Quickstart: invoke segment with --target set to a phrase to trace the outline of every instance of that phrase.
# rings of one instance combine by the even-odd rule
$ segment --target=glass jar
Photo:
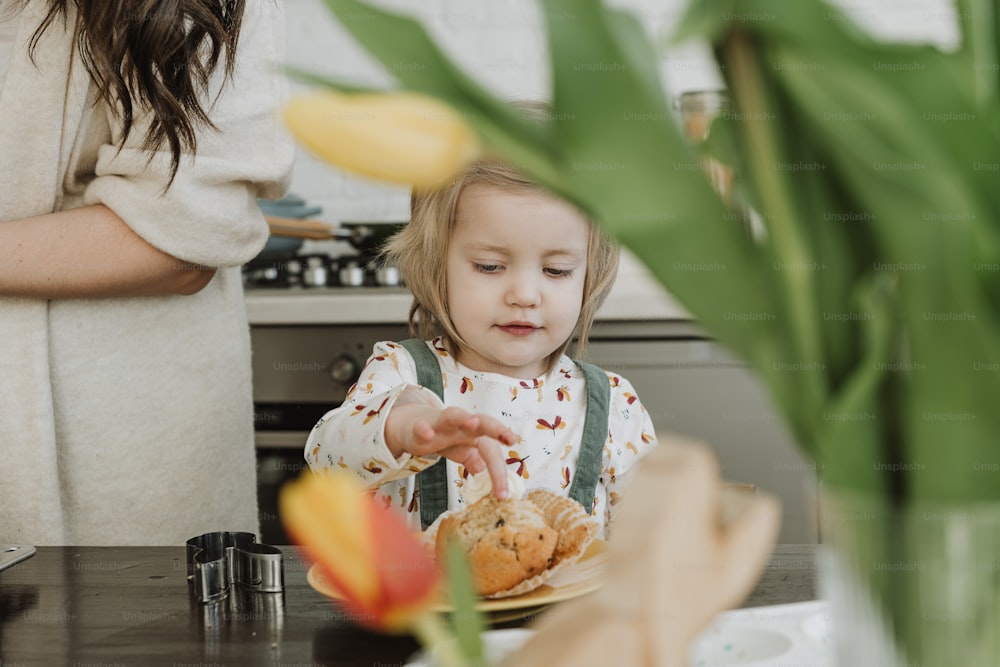
[[[694,142],[699,143],[707,139],[712,121],[719,115],[730,110],[731,102],[727,92],[723,90],[700,90],[684,92],[677,99],[676,105],[680,113],[682,126],[685,136]]]
[[[916,665],[931,667],[1000,665],[1000,521],[1000,501],[949,505],[907,504],[898,507],[881,498],[826,488],[820,494],[822,541],[819,551],[819,592],[831,605],[838,665],[866,664],[893,667]]]
[[[728,93],[723,90],[697,90],[682,93],[677,99],[675,105],[679,111],[683,134],[699,149],[709,138],[713,122],[717,117],[730,111],[731,103]],[[749,214],[739,204],[735,189],[734,178],[734,167],[706,154],[702,159],[702,165],[712,186],[731,213],[734,219],[742,224],[749,234]]]

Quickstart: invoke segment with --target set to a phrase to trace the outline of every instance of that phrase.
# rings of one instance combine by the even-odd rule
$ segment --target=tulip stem
[[[456,637],[450,632],[440,616],[436,612],[428,611],[419,615],[414,622],[413,632],[434,662],[437,667],[467,667],[467,663],[459,648],[459,644]]]

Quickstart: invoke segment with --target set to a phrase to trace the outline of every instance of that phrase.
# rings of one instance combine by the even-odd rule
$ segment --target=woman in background
[[[0,0],[0,441],[0,543],[55,544],[176,544],[209,530],[257,530],[249,342],[239,267],[261,250],[268,232],[255,198],[281,196],[288,178],[294,149],[275,119],[286,85],[274,68],[283,58],[284,22],[275,0]]]

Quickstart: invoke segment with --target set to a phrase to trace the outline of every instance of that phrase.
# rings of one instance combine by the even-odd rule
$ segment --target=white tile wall
[[[545,98],[549,81],[546,52],[536,0],[379,0],[377,4],[419,17],[455,61],[495,93],[504,98]],[[332,18],[320,0],[283,0],[287,12],[289,64],[370,84],[390,84],[392,74],[373,62]],[[408,215],[408,190],[389,187],[352,177],[317,161],[300,151],[292,183],[293,191],[324,207],[321,218],[329,221],[406,219]],[[958,40],[951,0],[839,0],[838,4],[877,35],[885,38],[924,39],[948,48]],[[672,97],[688,90],[720,87],[721,80],[703,44],[688,44],[662,52],[660,64],[666,92]],[[688,0],[616,0],[610,4],[634,11],[654,36],[672,29]],[[420,66],[400,62],[392,67]],[[798,0],[773,0],[778,4]]]

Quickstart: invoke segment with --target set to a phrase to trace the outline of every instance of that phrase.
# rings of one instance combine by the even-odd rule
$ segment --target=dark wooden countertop
[[[63,665],[75,667],[117,667],[122,665],[219,666],[266,665],[272,667],[403,665],[418,646],[408,637],[390,637],[367,632],[351,625],[345,615],[306,583],[306,567],[291,548],[285,548],[285,595],[253,594],[237,589],[228,601],[212,606],[201,605],[189,594],[184,547],[40,547],[35,556],[0,573],[0,664],[7,666]],[[749,607],[811,600],[816,596],[812,545],[779,545],[764,576],[744,606]]]

